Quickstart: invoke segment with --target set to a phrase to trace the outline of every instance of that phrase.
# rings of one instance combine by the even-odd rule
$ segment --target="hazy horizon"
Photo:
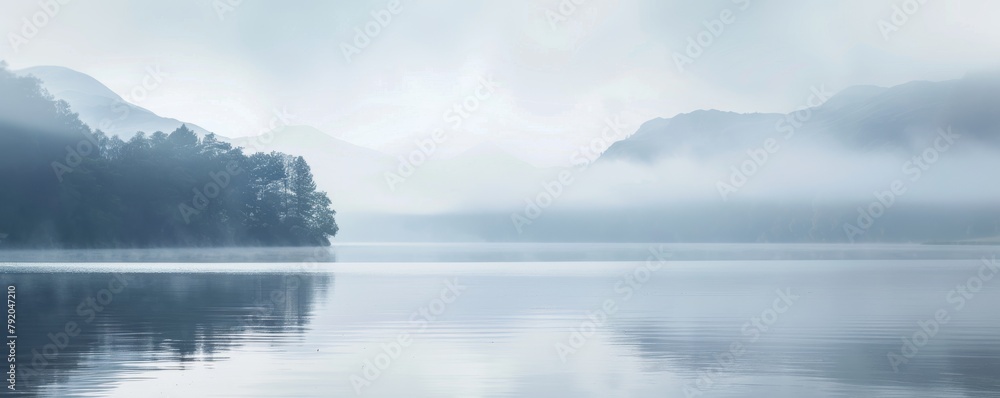
[[[0,55],[14,70],[39,65],[64,66],[89,74],[125,98],[154,69],[163,81],[135,103],[161,115],[193,123],[224,136],[239,137],[263,133],[275,109],[293,116],[297,124],[310,125],[342,140],[395,155],[408,153],[414,139],[428,136],[433,129],[454,127],[442,114],[474,92],[483,79],[495,80],[498,90],[457,127],[448,147],[463,149],[487,142],[540,163],[553,162],[552,155],[585,144],[599,134],[605,119],[625,115],[632,130],[647,120],[703,109],[743,112],[790,112],[799,108],[813,85],[838,90],[857,85],[891,86],[915,80],[939,81],[959,78],[968,72],[999,65],[996,53],[1000,36],[990,28],[990,16],[1000,5],[985,1],[923,3],[902,25],[888,31],[879,23],[892,20],[897,3],[858,1],[803,5],[777,5],[745,0],[728,0],[682,4],[644,0],[576,3],[559,1],[483,4],[453,1],[431,5],[401,2],[387,14],[390,2],[281,4],[198,0],[130,8],[126,2],[61,3],[31,39],[24,34],[24,21],[43,9],[36,3],[12,4],[0,19],[0,32],[9,33]],[[354,43],[356,29],[379,19],[386,22],[358,53],[343,48]],[[688,39],[713,30],[719,33],[691,63],[679,62],[677,56],[690,56]],[[555,151],[531,150],[541,142]],[[728,23],[714,24],[728,10]]]

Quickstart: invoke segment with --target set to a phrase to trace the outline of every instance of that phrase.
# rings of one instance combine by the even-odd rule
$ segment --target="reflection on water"
[[[783,260],[538,262],[327,264],[305,274],[297,264],[217,264],[183,272],[184,264],[90,265],[84,273],[40,264],[17,265],[0,275],[4,283],[15,283],[19,292],[19,362],[25,363],[71,321],[79,323],[81,333],[67,341],[55,360],[19,381],[19,386],[42,395],[81,396],[354,396],[359,389],[364,396],[547,397],[558,396],[633,397],[738,396],[924,396],[945,397],[1000,396],[1000,278],[988,279],[993,269],[978,259],[986,249],[957,249],[935,260],[894,260],[848,252],[839,260]],[[948,321],[932,322],[941,310]],[[140,268],[156,272],[133,273]]]
[[[105,263],[109,262],[174,263],[247,263],[406,262],[540,262],[563,261],[643,261],[649,256],[650,244],[638,243],[339,243],[331,247],[207,248],[177,249],[105,249],[83,250],[0,250],[0,261],[24,263]],[[990,250],[990,246],[966,245],[836,244],[676,244],[668,246],[675,260],[750,260],[857,259],[963,259]]]
[[[119,382],[123,376],[150,369],[185,369],[190,363],[224,360],[228,354],[253,339],[268,340],[275,337],[300,335],[305,329],[316,298],[324,295],[333,282],[331,275],[164,274],[135,274],[122,269],[122,273],[5,273],[2,278],[5,285],[14,284],[17,290],[18,359],[20,366],[18,385],[22,391],[47,395],[69,395],[89,391],[99,391]]]

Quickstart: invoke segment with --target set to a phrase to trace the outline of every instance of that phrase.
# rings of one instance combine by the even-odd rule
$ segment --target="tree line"
[[[325,192],[317,191],[309,165],[303,158],[277,152],[248,154],[211,134],[200,137],[183,125],[172,132],[138,133],[126,140],[89,129],[64,101],[56,100],[44,90],[37,78],[16,76],[0,62],[0,247],[75,247],[282,246],[329,245],[338,230],[330,200]]]

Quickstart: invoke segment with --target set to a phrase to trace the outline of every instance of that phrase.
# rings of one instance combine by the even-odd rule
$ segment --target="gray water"
[[[109,251],[95,253],[7,252],[0,279],[17,290],[17,390],[24,395],[59,396],[291,397],[296,396],[449,397],[740,397],[745,396],[808,397],[988,397],[1000,396],[1000,278],[993,278],[993,247],[738,245],[362,245],[336,248],[318,256],[315,251]],[[27,262],[52,260],[54,256],[78,256],[80,262]],[[79,334],[62,336],[71,322]]]

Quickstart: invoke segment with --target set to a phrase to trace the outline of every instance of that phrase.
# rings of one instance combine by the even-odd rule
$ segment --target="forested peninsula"
[[[328,194],[317,190],[310,167],[302,157],[276,152],[249,154],[211,134],[200,137],[183,125],[171,132],[139,132],[125,140],[87,127],[66,103],[49,96],[36,78],[17,76],[0,63],[0,248],[92,248],[253,246],[326,246],[339,230]]]

